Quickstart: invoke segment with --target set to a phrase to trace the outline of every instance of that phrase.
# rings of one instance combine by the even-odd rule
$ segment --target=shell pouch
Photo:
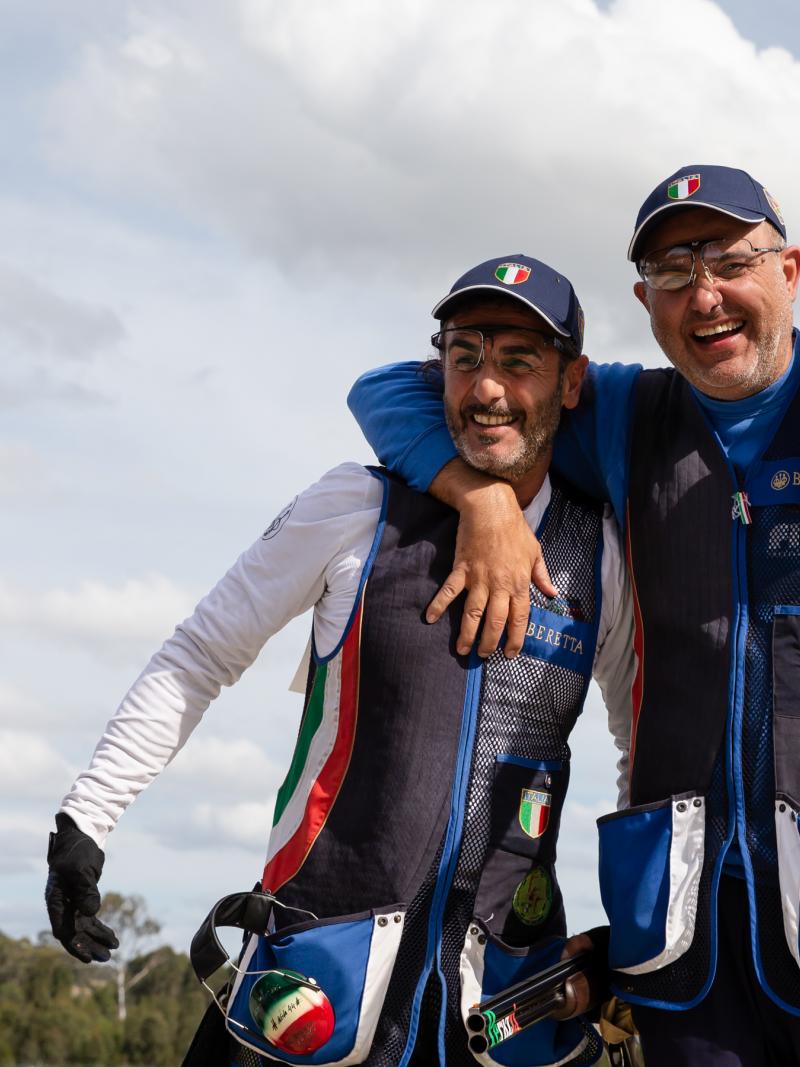
[[[495,760],[491,808],[491,823],[489,845],[474,906],[475,914],[508,943],[525,946],[550,934],[563,932],[563,906],[554,871],[556,841],[570,769],[560,761],[539,761],[501,754]]]
[[[632,974],[644,974],[672,963],[689,950],[694,934],[698,891],[703,864],[705,828],[705,803],[703,798],[692,794],[682,794],[665,800],[612,813],[599,819],[601,898],[610,923],[609,963],[612,969]]]
[[[246,944],[238,966],[239,970],[227,1006],[227,1029],[238,1041],[271,1058],[285,1063],[346,1065],[361,1063],[369,1053],[398,950],[404,923],[405,907],[396,906],[357,915],[307,922],[289,927],[269,936],[254,934]],[[316,1051],[307,1055],[297,1055],[277,1049],[260,1032],[250,1008],[250,994],[261,973],[272,969],[297,972],[314,980],[328,998],[333,1009],[335,1024],[331,1037]]]
[[[193,969],[225,1017],[225,1028],[240,1044],[269,1059],[289,1064],[345,1065],[362,1063],[369,1053],[400,944],[405,918],[405,905],[393,905],[353,915],[299,922],[273,933],[272,908],[281,904],[273,895],[257,887],[252,892],[232,894],[218,901],[193,938],[190,954]],[[217,932],[221,927],[235,927],[247,933],[238,964],[232,965]],[[208,987],[208,979],[226,962],[233,967],[234,978],[222,1000]],[[285,1050],[304,1046],[316,1049],[304,1055]]]
[[[484,923],[476,919],[470,924],[461,957],[461,1012],[465,1022],[470,1008],[529,976],[533,975],[558,961],[564,944],[563,937],[548,938],[526,948],[514,948],[492,934]],[[546,1019],[517,1033],[502,1043],[480,1055],[472,1053],[478,1062],[489,1065],[500,1064],[509,1067],[551,1067],[571,1062],[578,1056],[583,1064],[594,1064],[602,1054],[602,1042],[593,1028],[579,1019],[562,1022]]]
[[[785,935],[789,949],[796,962],[800,965],[799,923],[800,903],[800,761],[797,756],[800,746],[800,607],[779,605],[774,608],[773,636],[773,729],[776,791],[775,814],[779,877]]]

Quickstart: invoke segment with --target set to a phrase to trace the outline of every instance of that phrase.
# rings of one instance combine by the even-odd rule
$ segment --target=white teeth
[[[732,331],[743,325],[743,320],[736,320],[729,322],[699,328],[693,331],[695,337],[705,337]]]
[[[496,426],[505,425],[513,421],[513,416],[509,415],[489,415],[481,413],[474,413],[473,418],[479,425],[488,426]]]

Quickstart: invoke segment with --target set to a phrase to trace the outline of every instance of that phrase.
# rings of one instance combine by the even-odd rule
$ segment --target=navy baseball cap
[[[665,212],[694,207],[705,207],[746,222],[758,223],[768,219],[786,239],[786,230],[779,204],[764,187],[743,170],[722,166],[693,164],[681,168],[658,185],[644,202],[637,217],[635,229],[628,251],[628,259],[636,263],[645,238],[652,229],[662,221]]]
[[[446,319],[450,309],[459,298],[468,293],[492,292],[515,298],[536,312],[562,337],[568,338],[577,355],[583,350],[584,315],[574,290],[568,279],[540,261],[519,253],[489,260],[469,270],[456,281],[447,295],[437,303],[432,312],[433,317],[441,321]]]

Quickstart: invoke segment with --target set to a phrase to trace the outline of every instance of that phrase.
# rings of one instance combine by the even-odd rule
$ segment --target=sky
[[[586,312],[586,350],[594,359],[663,363],[631,290],[634,274],[624,255],[639,205],[659,180],[685,164],[719,163],[747,168],[780,200],[791,236],[800,223],[800,199],[791,140],[800,104],[800,18],[793,3],[696,0],[401,0],[385,5],[359,0],[157,0],[0,1],[0,352],[0,931],[34,938],[44,927],[45,846],[54,813],[127,688],[171,629],[295,494],[341,460],[374,458],[344,405],[354,377],[374,364],[429,355],[430,309],[465,269],[487,258],[523,252],[546,261],[571,277]],[[216,898],[251,886],[261,873],[273,799],[287,767],[302,705],[287,689],[305,645],[310,620],[303,617],[273,639],[237,686],[222,694],[176,761],[129,810],[108,842],[102,889],[143,895],[168,941],[183,951]],[[596,879],[595,817],[615,807],[615,757],[594,688],[573,739],[574,770],[561,833],[559,868],[572,931],[602,922]]]

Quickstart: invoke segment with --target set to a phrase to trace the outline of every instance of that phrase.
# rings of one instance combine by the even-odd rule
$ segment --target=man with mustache
[[[287,507],[151,660],[112,718],[88,768],[64,799],[49,853],[48,907],[55,936],[80,960],[107,959],[115,938],[96,917],[104,840],[128,804],[173,758],[223,684],[233,684],[272,634],[291,618],[314,606],[313,642],[305,709],[292,765],[279,792],[261,888],[275,897],[274,936],[252,935],[231,1000],[228,1028],[240,1041],[226,1052],[222,1018],[213,1004],[186,1063],[253,1063],[249,1049],[283,1058],[247,1010],[256,977],[277,969],[309,975],[330,998],[337,1024],[312,1062],[457,1067],[473,1063],[463,1019],[470,1006],[592,942],[586,934],[565,943],[566,919],[555,873],[556,841],[569,775],[569,734],[580,713],[592,671],[604,690],[612,727],[630,721],[632,618],[615,524],[608,510],[547,473],[561,409],[575,406],[585,371],[582,312],[569,280],[537,260],[518,255],[482,263],[460,278],[433,310],[440,326],[432,340],[440,358],[427,371],[443,383],[448,420],[464,462],[505,479],[560,585],[558,596],[533,591],[521,657],[459,655],[455,646],[462,611],[454,605],[436,630],[424,625],[425,608],[452,566],[458,515],[383,473],[349,463],[330,472]],[[537,1066],[595,1062],[603,1048],[594,1027],[577,1018],[544,1021],[515,1036],[511,1061]]]
[[[800,484],[800,368],[791,316],[800,267],[800,248],[788,245],[778,203],[750,174],[729,167],[690,165],[661,181],[641,207],[628,253],[640,274],[634,290],[674,371],[615,366],[591,368],[582,401],[556,442],[555,467],[612,502],[625,534],[635,596],[637,671],[630,728],[630,806],[600,821],[601,889],[611,924],[610,958],[617,992],[633,1003],[648,1066],[799,1064],[800,1056]],[[500,499],[507,513],[511,495],[498,484],[483,490],[475,472],[462,473],[454,460],[432,486],[476,522],[483,536],[462,548],[466,558],[431,605],[430,619],[471,581],[462,642],[472,642],[484,607],[489,606],[480,648],[490,652],[509,613],[509,650],[518,649],[522,588],[532,572],[514,562],[529,552],[528,534],[507,551],[499,543],[492,503]],[[389,462],[402,453],[401,473],[420,489],[454,452],[442,428],[436,429],[424,384],[402,369],[396,381],[382,371],[355,396],[377,453]]]

